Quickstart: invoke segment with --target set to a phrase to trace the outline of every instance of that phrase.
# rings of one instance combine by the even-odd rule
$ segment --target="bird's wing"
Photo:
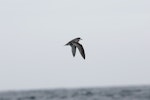
[[[79,42],[80,38],[78,38],[80,37],[76,38],[68,42]]]
[[[76,52],[76,46],[72,45],[71,45],[73,57],[75,56]]]
[[[76,38],[71,41],[75,42],[79,42],[80,38]]]
[[[73,45],[75,46],[79,49],[80,53],[85,60],[85,53],[82,45],[76,42],[74,42]]]
[[[78,41],[82,38],[79,37],[77,38],[76,38],[70,41],[66,44],[64,45],[69,45],[73,42],[80,42]]]

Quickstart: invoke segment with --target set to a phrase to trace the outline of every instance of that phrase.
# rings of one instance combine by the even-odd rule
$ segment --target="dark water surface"
[[[52,89],[46,90],[40,90],[22,91],[16,91],[4,92],[0,92],[0,100],[150,100],[150,86],[141,86],[133,87],[129,86],[131,87],[117,87],[99,88],[91,88],[73,89],[56,89],[50,90]]]

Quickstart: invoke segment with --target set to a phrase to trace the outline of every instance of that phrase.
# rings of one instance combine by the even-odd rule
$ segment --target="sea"
[[[0,94],[0,100],[150,100],[150,86],[125,86],[123,87],[98,87],[80,88],[73,88],[67,89],[69,88],[53,89],[49,89],[31,90],[13,91],[1,91]]]

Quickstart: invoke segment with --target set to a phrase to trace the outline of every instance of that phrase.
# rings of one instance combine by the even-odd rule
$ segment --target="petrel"
[[[66,46],[69,45],[71,46],[72,50],[73,57],[75,57],[76,51],[76,47],[77,47],[80,53],[85,60],[85,54],[83,46],[78,42],[81,40],[83,40],[79,37],[77,38],[76,38],[70,41],[66,44],[65,43]]]

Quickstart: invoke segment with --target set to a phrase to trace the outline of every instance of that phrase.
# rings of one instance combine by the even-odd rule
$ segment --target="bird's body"
[[[72,53],[74,58],[76,53],[76,48],[78,48],[80,53],[85,60],[85,54],[83,46],[79,43],[79,40],[81,40],[81,38],[76,38],[72,40],[67,43],[66,45],[70,45],[72,49]]]
[[[66,45],[69,45],[74,42],[78,42],[82,39],[78,37],[79,38],[76,38],[68,42]]]

